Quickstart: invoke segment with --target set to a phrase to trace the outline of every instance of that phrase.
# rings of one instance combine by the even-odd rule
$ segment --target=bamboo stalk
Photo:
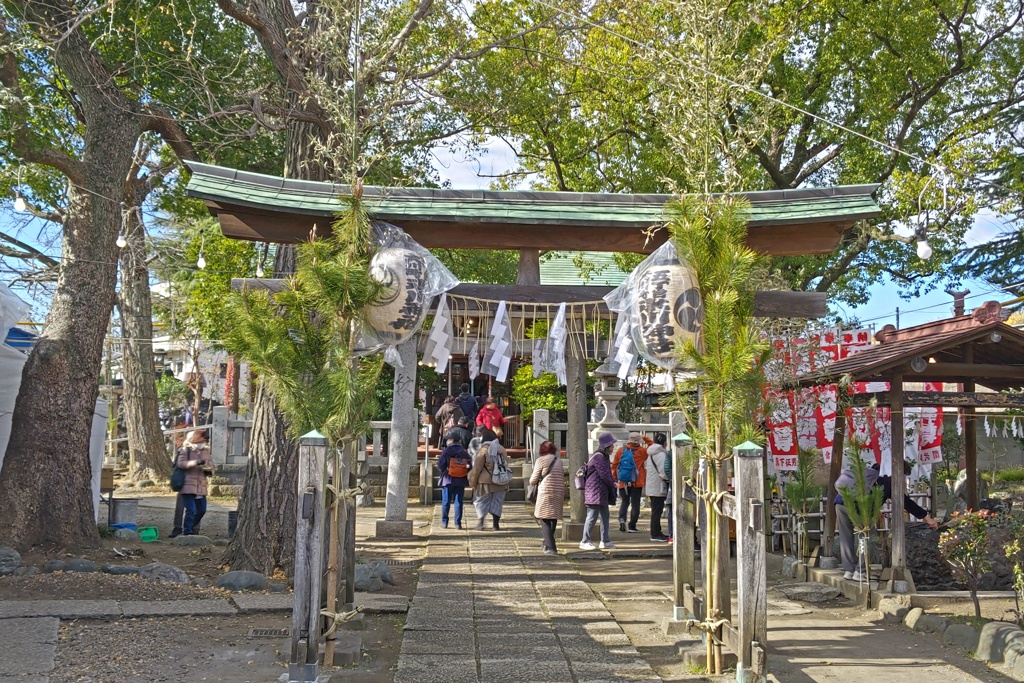
[[[327,570],[326,612],[333,615],[337,609],[337,601],[339,566],[339,554],[340,508],[341,498],[334,493],[331,504],[329,545]],[[332,482],[337,491],[342,489],[343,485],[339,478],[341,472],[339,454],[339,449],[332,446],[332,459],[333,471]],[[324,666],[333,666],[335,639],[335,633],[333,629],[326,639],[324,662]]]

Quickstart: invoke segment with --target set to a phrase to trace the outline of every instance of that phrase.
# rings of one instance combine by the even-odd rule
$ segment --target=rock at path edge
[[[355,567],[355,590],[366,592],[376,592],[382,590],[384,584],[374,565],[362,564]]]
[[[943,639],[944,643],[954,645],[971,652],[976,651],[979,643],[979,633],[977,629],[972,626],[965,624],[953,624],[948,626],[943,635]]]
[[[83,558],[78,558],[67,561],[65,568],[65,572],[92,573],[99,571],[98,565],[93,561]]]
[[[842,594],[839,589],[824,584],[813,582],[800,583],[776,586],[775,590],[792,600],[796,600],[814,603],[823,603],[837,598]]]
[[[64,561],[56,559],[50,559],[45,562],[41,569],[41,573],[52,573],[66,570],[66,564]]]
[[[1015,641],[1024,645],[1024,630],[1014,624],[1006,622],[988,622],[982,627],[976,652],[976,657],[984,661],[999,663],[1007,660],[1007,651]],[[1022,649],[1018,647],[1014,651]]]
[[[113,536],[120,540],[128,542],[141,542],[141,538],[137,531],[125,528],[119,528],[114,530]]]
[[[13,574],[21,565],[22,560],[20,554],[14,549],[3,545],[0,549],[0,576]]]
[[[396,585],[395,579],[391,570],[384,560],[371,560],[366,564],[375,568],[377,574],[385,584]]]
[[[101,572],[113,575],[136,575],[140,573],[140,568],[142,567],[112,564],[108,564],[101,567]]]
[[[177,583],[188,584],[190,580],[187,574],[179,568],[166,564],[158,562],[154,562],[139,568],[139,575],[143,578],[161,581],[167,583]]]
[[[213,541],[209,537],[200,535],[179,535],[170,541],[171,545],[182,547],[203,547],[213,545]]]
[[[228,572],[219,577],[215,583],[216,587],[234,591],[243,591],[247,590],[256,591],[261,591],[267,588],[268,581],[263,575],[257,572],[240,570]]]

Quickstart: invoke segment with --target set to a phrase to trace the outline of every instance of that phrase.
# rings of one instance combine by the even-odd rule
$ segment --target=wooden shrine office
[[[967,480],[967,506],[977,510],[978,500],[977,428],[976,410],[980,408],[1024,408],[1024,394],[1000,392],[1024,389],[1024,332],[1005,323],[1000,304],[990,300],[971,313],[899,330],[889,324],[876,333],[877,345],[796,379],[794,384],[803,387],[837,384],[844,386],[857,382],[888,382],[890,391],[849,396],[851,405],[890,407],[893,425],[900,425],[905,407],[939,407],[961,409],[965,419],[964,434]],[[892,480],[892,564],[894,581],[904,578],[907,565],[903,495],[908,489],[902,466],[904,458],[904,438],[891,438]],[[827,548],[835,531],[835,483],[841,472],[846,417],[844,409],[837,412],[824,536]],[[904,387],[907,382],[942,382],[955,385],[957,390],[938,392],[909,391]]]

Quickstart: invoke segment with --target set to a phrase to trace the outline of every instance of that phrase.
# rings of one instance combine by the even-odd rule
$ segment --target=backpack
[[[471,396],[467,396],[465,397],[461,397],[457,399],[457,403],[464,415],[464,416],[468,418],[471,424],[475,422],[475,420],[477,409],[475,397]]]
[[[583,464],[576,472],[574,478],[574,485],[577,490],[584,490],[586,486],[587,473],[587,464]]]
[[[186,479],[186,471],[183,469],[177,466],[177,453],[172,461],[173,470],[170,479],[170,488],[172,492],[180,492],[184,487]]]
[[[463,478],[468,476],[469,467],[469,463],[468,459],[460,458],[455,459],[450,459],[448,465],[448,475],[452,478]]]
[[[637,470],[635,462],[633,450],[628,448],[624,448],[619,462],[617,472],[617,480],[628,485],[637,481]]]
[[[499,453],[492,472],[491,473],[491,479],[493,484],[498,485],[507,485],[511,482],[512,474],[505,460]]]

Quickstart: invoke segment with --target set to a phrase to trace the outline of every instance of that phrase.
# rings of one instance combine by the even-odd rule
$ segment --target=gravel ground
[[[231,593],[213,588],[202,588],[192,585],[170,584],[134,576],[117,576],[100,573],[71,573],[59,572],[51,574],[41,574],[17,577],[0,577],[0,600],[48,600],[65,598],[70,599],[158,600],[208,599],[229,597]]]
[[[290,619],[287,615],[254,615],[250,617],[203,617],[148,619],[125,619],[108,622],[62,622],[60,630],[55,669],[50,675],[51,683],[134,683],[176,681],[222,681],[236,683],[267,683],[275,680],[287,667],[278,661],[278,652],[283,649],[284,638],[247,638],[249,628],[288,628]]]

